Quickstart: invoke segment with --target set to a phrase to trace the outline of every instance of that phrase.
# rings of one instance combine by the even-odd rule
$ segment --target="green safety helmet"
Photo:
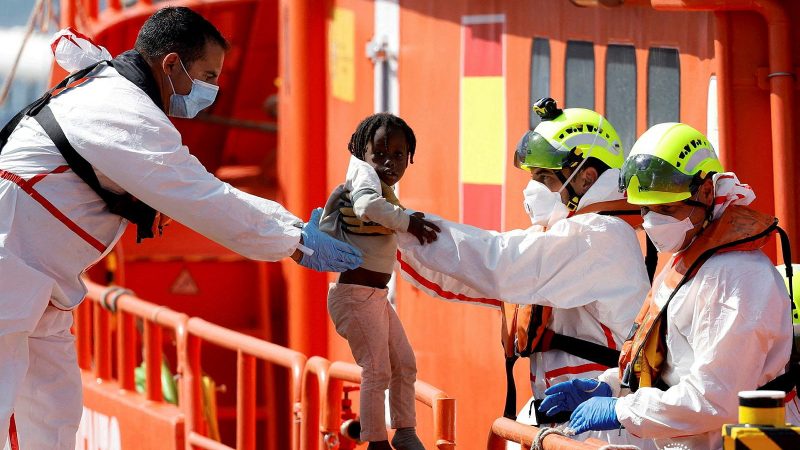
[[[581,108],[569,108],[562,110],[558,108],[555,101],[550,98],[541,98],[534,104],[533,109],[543,120],[535,129],[525,133],[516,146],[514,163],[517,168],[528,170],[539,168],[558,170],[569,167],[574,169],[584,158],[592,157],[602,161],[611,168],[620,168],[624,161],[624,151],[619,136],[611,123],[595,111]]]
[[[619,184],[620,191],[627,190],[627,199],[629,203],[637,205],[655,205],[682,201],[690,198],[709,174],[723,172],[724,170],[712,146],[704,135],[692,127],[682,123],[660,123],[648,129],[635,143],[621,170]]]
[[[800,324],[800,264],[792,264],[791,266],[793,271],[792,282],[792,288],[791,292],[793,296],[794,307],[792,311],[793,324]],[[786,265],[778,265],[776,267],[783,278],[788,290],[789,282],[786,272]]]

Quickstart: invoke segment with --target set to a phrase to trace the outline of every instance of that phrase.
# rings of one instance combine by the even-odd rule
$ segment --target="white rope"
[[[565,423],[556,427],[544,427],[540,428],[532,442],[531,450],[544,450],[543,442],[546,437],[551,434],[555,434],[567,437],[574,435],[568,428]]]
[[[574,431],[567,426],[567,424],[563,424],[556,427],[548,428],[550,427],[541,427],[532,441],[531,450],[545,450],[543,442],[548,435],[555,434],[566,437],[570,437],[575,435]],[[597,450],[641,450],[640,447],[633,445],[610,444],[601,447]]]

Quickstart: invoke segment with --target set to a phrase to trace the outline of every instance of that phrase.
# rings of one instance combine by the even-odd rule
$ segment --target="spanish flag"
[[[460,90],[460,207],[462,222],[487,229],[501,230],[503,225],[503,185],[505,176],[506,140],[506,112],[504,62],[504,15],[471,15],[462,17],[462,37],[461,41],[462,63]]]

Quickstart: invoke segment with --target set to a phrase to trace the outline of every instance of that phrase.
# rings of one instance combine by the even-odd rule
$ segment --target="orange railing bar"
[[[505,450],[507,441],[515,442],[520,444],[522,450],[530,450],[537,435],[540,429],[536,427],[516,422],[507,418],[502,417],[496,419],[492,425],[487,445],[487,450]],[[596,450],[608,444],[596,439],[590,439],[585,442],[577,441],[561,435],[555,434],[548,434],[542,441],[542,448],[545,450]]]
[[[152,401],[162,401],[161,370],[163,334],[164,327],[174,330],[180,355],[180,348],[185,347],[187,315],[171,310],[167,307],[153,304],[133,296],[130,292],[119,287],[107,287],[85,280],[88,291],[86,298],[92,302],[91,309],[86,308],[92,315],[94,328],[85,326],[90,322],[86,312],[79,310],[76,314],[78,359],[83,370],[92,370],[97,379],[108,380],[112,378],[113,369],[115,364],[117,378],[122,389],[135,390],[134,372],[136,357],[135,318],[143,319],[144,337],[144,358],[146,369],[145,397]],[[110,319],[115,314],[118,320],[117,335],[117,353],[116,364],[112,363]],[[85,340],[94,338],[94,358],[85,354],[88,346]],[[179,360],[176,372],[180,377],[183,368]]]
[[[318,433],[325,429],[336,428],[339,418],[335,412],[336,408],[328,408],[328,394],[329,368],[331,364],[327,359],[317,356],[312,356],[306,363],[302,379],[302,415],[300,448],[304,450],[310,450],[318,439]],[[312,383],[316,388],[311,389]]]
[[[338,403],[342,395],[343,382],[359,384],[361,380],[361,368],[355,364],[338,361],[330,362],[320,357],[312,357],[307,363],[303,378],[303,414],[301,450],[311,450],[315,448],[322,450],[327,449],[330,443],[338,439],[340,415]],[[455,448],[455,400],[440,390],[422,381],[416,381],[415,386],[415,394],[416,400],[433,409],[435,448],[441,450],[451,450]],[[311,389],[315,380],[317,389]],[[311,426],[319,424],[316,430]]]
[[[187,429],[186,436],[188,449],[194,446],[206,449],[231,449],[204,437],[198,430],[203,430],[202,421],[196,414],[196,409],[192,405],[199,401],[200,387],[199,366],[200,340],[237,352],[237,403],[236,407],[237,425],[237,450],[250,450],[255,448],[255,418],[256,378],[255,374],[256,358],[291,370],[292,410],[293,429],[292,434],[292,448],[298,448],[299,444],[301,400],[301,389],[303,369],[306,363],[306,356],[296,351],[231,330],[198,318],[192,318],[187,321],[188,343],[189,347],[187,352],[180,352],[179,357],[188,358],[185,362],[188,376],[184,380],[190,393],[184,408]]]

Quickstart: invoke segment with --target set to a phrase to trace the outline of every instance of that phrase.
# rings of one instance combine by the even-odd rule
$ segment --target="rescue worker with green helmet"
[[[626,191],[628,202],[641,208],[643,227],[660,252],[673,254],[657,277],[623,348],[618,368],[607,371],[595,381],[598,386],[610,386],[610,393],[576,391],[572,385],[562,383],[551,388],[559,392],[545,399],[553,411],[573,410],[569,427],[577,433],[593,430],[625,428],[634,435],[654,439],[658,448],[721,449],[721,425],[737,422],[738,392],[787,384],[787,377],[780,377],[787,367],[792,345],[791,305],[781,278],[769,259],[761,250],[775,230],[776,219],[749,208],[756,195],[731,172],[726,173],[706,135],[683,123],[661,123],[647,130],[636,142],[620,173],[619,188]],[[790,423],[799,423],[798,407],[791,391],[786,416]]]
[[[514,150],[515,165],[529,173],[531,180],[524,191],[524,204],[533,224],[530,228],[496,232],[425,216],[441,227],[438,241],[424,246],[398,235],[402,273],[410,282],[431,295],[461,303],[500,307],[506,302],[521,305],[533,305],[534,317],[541,317],[541,326],[535,330],[530,358],[532,387],[537,406],[550,385],[578,377],[598,376],[609,367],[614,367],[622,344],[649,288],[649,280],[636,233],[626,219],[641,220],[637,208],[629,206],[617,188],[619,170],[624,160],[624,149],[613,125],[597,112],[579,108],[560,109],[552,99],[542,99],[533,107],[543,120],[534,130],[525,133]],[[506,404],[505,415],[529,423],[554,423],[569,418],[547,418],[530,401],[518,415],[513,395]],[[619,444],[631,443],[627,433],[602,432],[594,436]],[[570,339],[577,344],[569,349],[560,344]],[[613,214],[627,209],[631,214],[618,216]]]

